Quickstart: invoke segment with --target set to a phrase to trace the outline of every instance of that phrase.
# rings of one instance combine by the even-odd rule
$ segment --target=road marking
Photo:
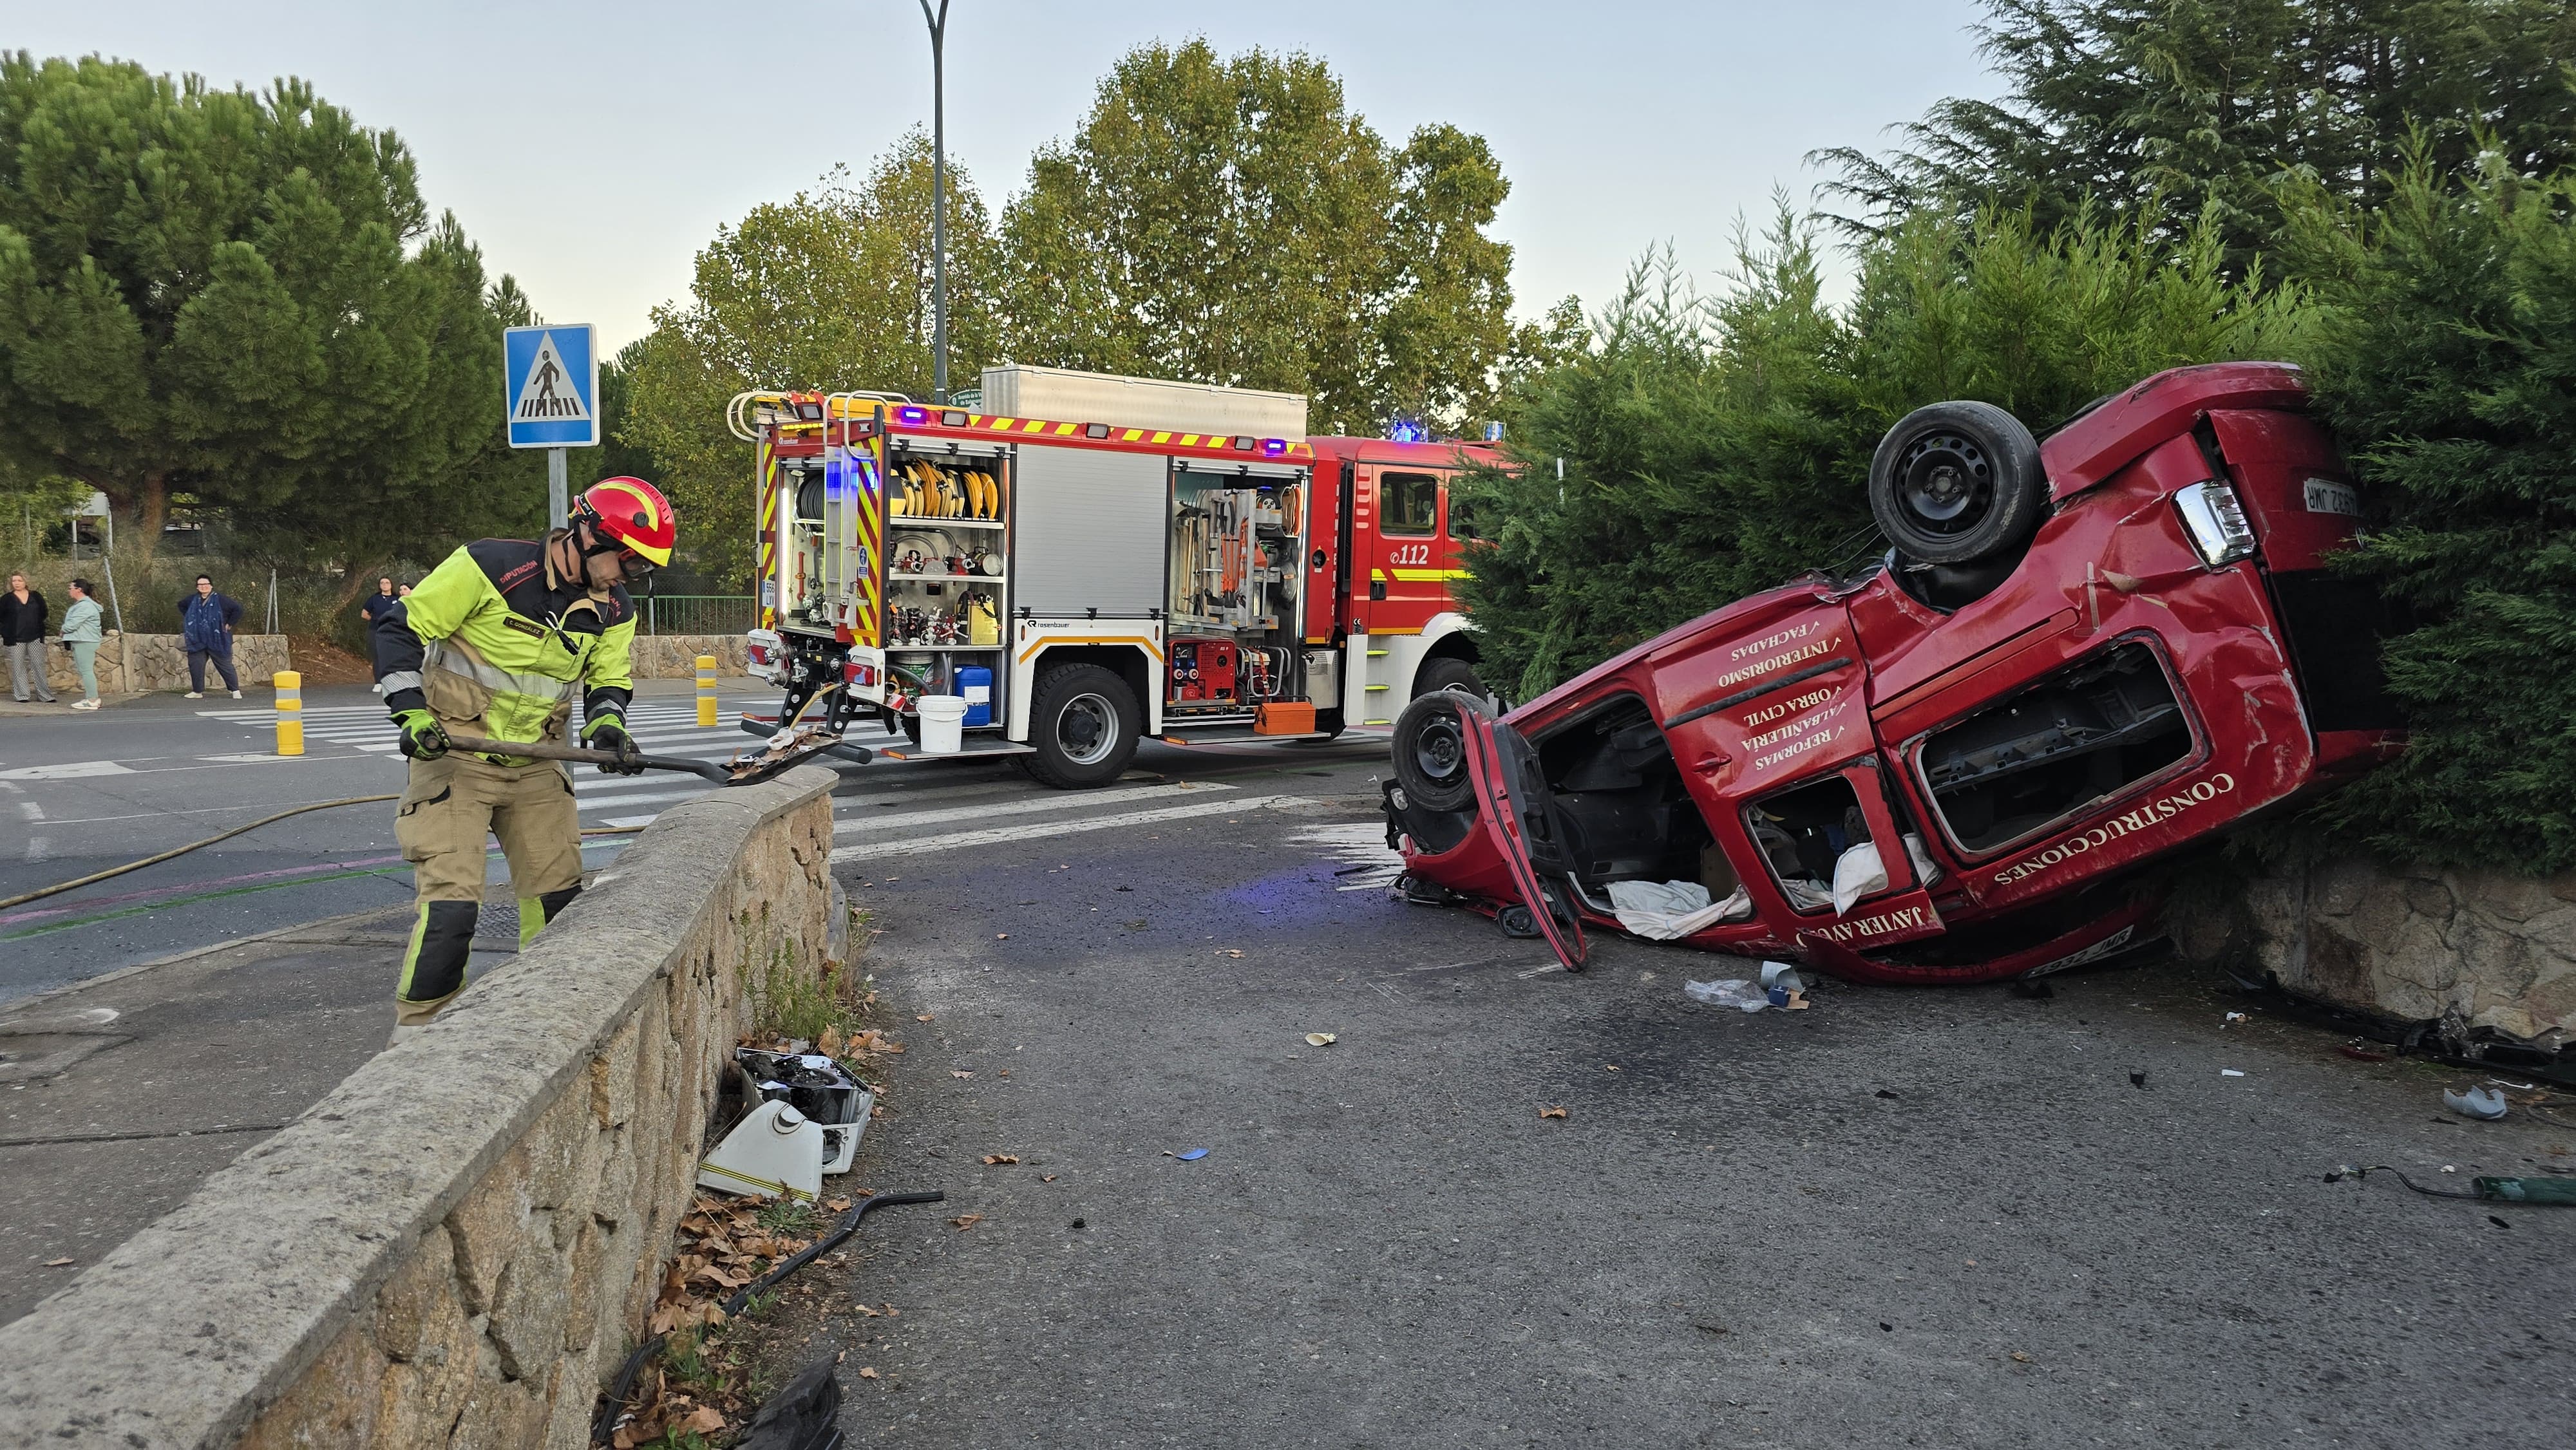
[[[1031,823],[1021,826],[837,847],[830,855],[834,862],[937,852],[1163,822],[1230,812],[1245,812],[1311,803],[1304,797],[1285,795],[1232,798],[1116,815]]]
[[[30,821],[41,821],[45,819],[44,813],[40,804],[34,801],[24,801],[19,804],[22,817]]]
[[[30,863],[41,862],[50,855],[50,839],[42,836],[30,837],[25,858]]]
[[[866,816],[835,821],[834,832],[839,835],[886,829],[910,828],[998,816],[1036,813],[1216,791],[1234,791],[1234,786],[1209,782],[1179,782],[1168,784],[1079,793],[1052,793],[1048,796],[1007,803],[959,807],[875,817]]]
[[[127,766],[116,761],[98,760],[45,766],[23,767],[0,773],[0,779],[40,781],[83,778],[137,773]]]

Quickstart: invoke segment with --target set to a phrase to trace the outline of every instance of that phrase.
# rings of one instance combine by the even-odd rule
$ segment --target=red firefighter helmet
[[[571,507],[569,522],[590,524],[594,532],[657,567],[669,564],[676,541],[676,515],[662,492],[641,478],[620,476],[602,480],[585,490]]]

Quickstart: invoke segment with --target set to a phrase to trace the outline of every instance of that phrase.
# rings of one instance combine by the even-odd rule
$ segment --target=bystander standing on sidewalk
[[[233,627],[243,615],[240,604],[215,590],[210,575],[199,574],[193,594],[180,600],[184,642],[187,653],[192,687],[185,698],[203,699],[205,666],[212,659],[233,699],[242,698],[232,659]]]
[[[71,655],[84,698],[70,706],[76,710],[95,710],[102,706],[93,664],[104,633],[102,611],[92,597],[91,584],[84,578],[73,578],[69,586],[71,600],[63,619],[60,639]]]
[[[57,701],[47,682],[44,635],[49,610],[44,596],[30,587],[24,574],[10,574],[8,591],[0,594],[0,643],[8,657],[13,699],[24,704],[32,697],[49,703]]]
[[[377,623],[397,601],[394,582],[390,576],[380,576],[378,591],[363,601],[359,609],[364,627],[361,635],[372,644],[373,633]],[[383,686],[379,683],[371,686],[373,693],[383,694]]]

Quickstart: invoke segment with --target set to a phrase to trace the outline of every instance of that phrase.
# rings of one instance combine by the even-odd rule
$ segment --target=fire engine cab
[[[761,626],[748,637],[752,673],[785,691],[778,716],[744,718],[751,732],[818,723],[835,732],[872,713],[890,730],[924,743],[921,698],[945,695],[965,702],[958,756],[1013,756],[1043,783],[1071,789],[1115,780],[1147,734],[1180,744],[1233,737],[1326,741],[1351,725],[1389,725],[1407,700],[1433,689],[1479,693],[1474,639],[1449,594],[1462,534],[1448,507],[1451,477],[1494,454],[1478,444],[1304,436],[1303,397],[1017,366],[986,370],[976,402],[942,407],[882,394],[756,391],[735,398],[727,422],[756,451]]]

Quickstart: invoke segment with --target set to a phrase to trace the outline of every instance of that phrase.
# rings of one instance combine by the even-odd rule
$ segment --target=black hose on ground
[[[806,1249],[776,1265],[761,1278],[736,1290],[720,1306],[728,1318],[736,1315],[749,1300],[849,1239],[867,1214],[879,1208],[944,1201],[944,1190],[870,1196],[851,1209],[835,1228]],[[594,1446],[607,1445],[644,1363],[663,1347],[668,1336],[655,1335],[638,1346],[621,1364],[608,1389],[606,1401],[592,1425],[591,1442]]]
[[[0,900],[0,910],[5,910],[103,881],[181,856],[271,823],[306,812],[346,806],[400,800],[400,793],[337,799],[298,806],[194,842],[123,865]],[[585,836],[635,834],[645,828],[644,827],[586,828],[579,833]]]
[[[295,807],[183,846],[100,872],[0,900],[0,911],[105,880],[169,860],[285,818],[312,811],[358,804],[399,800],[397,793],[338,799]]]

